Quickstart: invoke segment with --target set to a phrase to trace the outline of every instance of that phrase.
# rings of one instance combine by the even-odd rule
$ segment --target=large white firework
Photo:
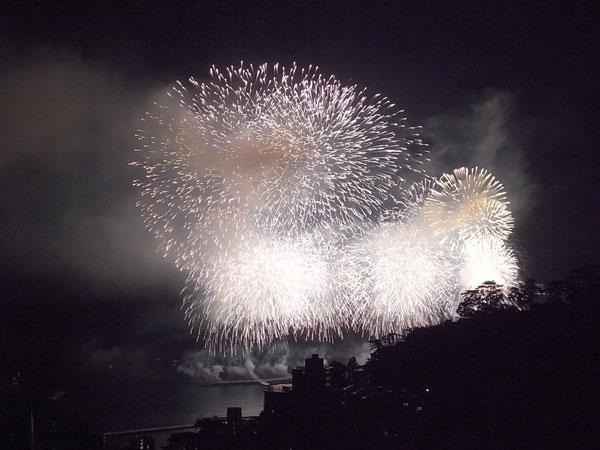
[[[417,162],[426,148],[419,138],[417,128],[407,127],[392,103],[378,96],[370,97],[355,86],[345,86],[333,77],[323,77],[316,68],[303,69],[293,66],[289,69],[265,65],[229,68],[222,72],[213,67],[210,82],[200,83],[194,79],[174,85],[145,117],[145,126],[138,134],[141,143],[139,164],[145,169],[145,177],[136,182],[142,193],[140,207],[147,226],[160,238],[164,249],[180,253],[193,251],[188,244],[190,229],[210,216],[214,208],[237,208],[261,226],[276,233],[303,232],[324,221],[334,221],[343,224],[366,219],[384,202],[391,186],[410,171],[421,171]]]
[[[326,341],[336,334],[341,334],[339,320],[342,312],[335,309],[342,304],[334,303],[333,280],[326,244],[318,233],[293,239],[267,237],[254,234],[240,237],[239,244],[224,251],[216,251],[210,256],[213,260],[200,263],[197,270],[190,273],[185,294],[186,316],[211,348],[222,348],[226,345],[249,347],[253,345],[264,346],[277,339],[301,335]]]
[[[321,74],[317,68],[284,67],[264,65],[211,70],[209,81],[177,83],[155,102],[138,133],[140,145],[134,165],[143,168],[143,176],[134,183],[140,190],[139,208],[146,225],[157,237],[161,251],[188,275],[183,300],[187,320],[211,348],[265,346],[277,339],[305,336],[325,341],[341,335],[347,326],[375,336],[416,326],[430,325],[454,313],[459,292],[493,279],[507,289],[516,284],[518,273],[516,257],[505,242],[514,226],[502,185],[486,170],[461,168],[435,179],[425,175],[422,169],[426,148],[419,136],[419,127],[409,127],[391,101]]]
[[[398,222],[381,224],[348,247],[344,261],[345,271],[341,282],[342,288],[354,304],[352,319],[354,327],[375,336],[391,332],[399,332],[409,327],[430,325],[437,322],[450,313],[449,307],[456,293],[456,287],[453,260],[449,247],[432,241],[429,236],[415,225]]]
[[[426,148],[419,137],[418,127],[408,127],[393,103],[377,95],[371,97],[355,86],[345,86],[333,77],[325,77],[315,68],[284,67],[263,65],[231,67],[222,72],[213,66],[210,80],[202,83],[192,78],[174,86],[156,101],[139,133],[139,159],[132,164],[143,167],[144,176],[134,182],[142,194],[138,204],[146,225],[158,238],[162,252],[188,273],[185,303],[191,325],[200,327],[210,343],[230,342],[261,345],[287,334],[312,333],[322,337],[339,328],[342,315],[329,313],[343,308],[344,300],[329,292],[326,245],[306,244],[306,237],[322,243],[319,233],[345,235],[360,223],[371,220],[386,201],[390,188],[408,173],[421,173],[420,163]]]
[[[423,205],[423,214],[434,232],[439,236],[446,239],[451,239],[463,243],[470,239],[485,239],[496,238],[504,240],[509,236],[513,228],[513,220],[508,205],[508,201],[502,184],[494,178],[492,174],[483,168],[462,168],[456,169],[450,174],[444,174],[437,179]]]

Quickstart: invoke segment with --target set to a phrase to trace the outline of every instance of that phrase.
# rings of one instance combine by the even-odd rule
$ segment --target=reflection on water
[[[163,386],[157,387],[150,392],[132,392],[128,395],[121,391],[119,395],[102,397],[95,405],[94,417],[90,417],[90,422],[100,431],[114,431],[141,428],[194,423],[197,419],[216,415],[225,416],[227,407],[234,406],[242,406],[244,416],[258,415],[262,409],[263,403],[263,386],[254,384],[242,385],[229,385],[201,386],[189,383],[167,383]]]

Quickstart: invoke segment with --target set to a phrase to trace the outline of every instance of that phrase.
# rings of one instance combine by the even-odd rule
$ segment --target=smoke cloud
[[[350,357],[354,356],[359,364],[364,364],[370,356],[370,348],[369,343],[354,336],[336,344],[320,344],[316,345],[302,344],[276,345],[265,351],[256,351],[249,354],[225,355],[216,355],[206,350],[198,351],[189,351],[185,353],[180,364],[177,369],[179,372],[189,376],[197,382],[204,383],[251,379],[283,378],[291,376],[291,370],[297,366],[303,366],[305,359],[316,353],[325,358],[326,364],[335,361],[345,364]]]
[[[157,274],[168,273],[167,267],[154,252],[155,244],[145,231],[135,208],[131,182],[132,173],[127,164],[132,158],[136,125],[153,90],[151,86],[134,87],[121,75],[105,68],[86,63],[71,55],[46,53],[29,56],[0,75],[0,140],[4,148],[0,155],[0,202],[2,210],[0,225],[4,231],[0,236],[0,248],[11,260],[11,268],[38,274],[51,272],[58,273],[63,269],[90,275],[99,282],[116,282],[121,284],[154,283]]]
[[[431,146],[431,162],[427,170],[435,177],[461,166],[476,166],[490,170],[506,189],[513,213],[519,218],[531,204],[535,188],[528,175],[526,162],[523,152],[523,147],[527,132],[517,124],[523,122],[516,119],[516,106],[514,96],[507,92],[488,91],[484,93],[472,103],[447,114],[435,116],[426,121],[424,131],[426,140]]]

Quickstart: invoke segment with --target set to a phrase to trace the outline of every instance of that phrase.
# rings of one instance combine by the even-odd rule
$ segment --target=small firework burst
[[[508,202],[502,184],[495,179],[491,173],[484,169],[472,168],[460,168],[455,170],[450,174],[444,174],[436,180],[435,184],[424,204],[423,213],[426,219],[438,235],[448,238],[464,242],[469,239],[481,239],[496,238],[504,240],[509,236],[513,228],[513,219],[508,207]]]

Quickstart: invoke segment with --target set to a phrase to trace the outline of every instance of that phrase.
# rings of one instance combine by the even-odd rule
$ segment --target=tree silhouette
[[[497,284],[493,281],[487,281],[475,289],[466,291],[461,294],[461,302],[458,307],[457,312],[462,318],[468,318],[480,313],[491,313],[498,310],[510,309],[514,307],[511,303],[511,298],[507,299],[503,293],[502,286]],[[512,294],[515,299],[519,301],[523,294],[517,288]]]
[[[544,289],[533,279],[529,279],[521,283],[516,287],[512,287],[507,294],[507,299],[509,304],[514,306],[521,310],[528,310],[539,298],[545,294]]]
[[[568,303],[574,303],[577,307],[593,310],[598,309],[599,306],[596,299],[600,290],[600,267],[594,265],[572,270],[563,285]]]
[[[404,336],[410,331],[405,329],[404,333],[389,333],[385,335],[375,339],[368,341],[372,352],[379,350],[384,347],[387,347],[395,345],[403,340]]]

